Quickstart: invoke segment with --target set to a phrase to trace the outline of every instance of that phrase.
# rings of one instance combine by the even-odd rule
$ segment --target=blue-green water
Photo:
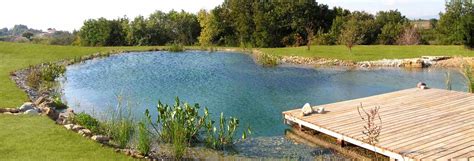
[[[236,53],[216,52],[212,53],[197,51],[179,53],[157,52],[132,53],[112,56],[108,58],[92,60],[80,64],[69,66],[65,75],[66,80],[62,84],[65,100],[77,111],[85,111],[91,113],[102,113],[117,103],[116,95],[122,95],[132,102],[139,104],[133,107],[137,116],[141,116],[146,108],[154,110],[158,100],[167,103],[173,103],[176,96],[190,103],[197,103],[208,108],[216,116],[222,112],[226,115],[237,116],[240,120],[242,125],[251,125],[254,137],[275,139],[282,136],[287,126],[283,124],[281,112],[299,107],[306,103],[314,105],[329,103],[379,94],[414,87],[419,81],[426,82],[430,87],[439,88],[445,88],[445,73],[450,71],[454,90],[465,90],[464,83],[462,75],[454,70],[442,69],[407,70],[398,68],[364,69],[283,67],[265,68],[255,63],[248,55]]]

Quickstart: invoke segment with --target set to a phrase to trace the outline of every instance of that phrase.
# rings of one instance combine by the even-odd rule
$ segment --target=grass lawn
[[[115,153],[112,148],[101,147],[101,145],[89,139],[86,139],[79,135],[71,131],[66,130],[60,126],[53,123],[53,121],[46,117],[36,116],[22,116],[0,115],[0,160],[20,160],[24,161],[31,160],[111,160],[132,160],[132,158],[123,154]]]
[[[413,58],[423,56],[437,56],[441,55],[446,56],[474,56],[474,50],[470,50],[466,49],[462,46],[437,46],[431,45],[409,46],[401,46],[395,45],[391,46],[385,45],[371,45],[369,46],[365,45],[356,46],[352,49],[352,53],[344,46],[312,46],[310,51],[307,50],[306,46],[302,47],[278,48],[267,48],[259,49],[264,53],[281,56],[294,56],[313,57],[337,59],[343,60],[362,61],[386,59],[407,58]]]

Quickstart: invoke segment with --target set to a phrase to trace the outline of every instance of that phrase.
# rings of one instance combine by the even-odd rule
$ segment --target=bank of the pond
[[[3,86],[0,89],[0,108],[5,107],[14,107],[19,105],[25,101],[29,100],[27,94],[21,91],[10,78],[10,76],[15,76],[14,71],[27,68],[29,66],[35,65],[46,62],[55,62],[66,59],[71,59],[88,55],[95,53],[106,53],[122,51],[145,51],[164,48],[162,47],[84,47],[62,46],[57,46],[30,44],[24,44],[0,42],[0,84]],[[31,157],[48,155],[49,158],[60,158],[63,160],[76,160],[78,157],[84,160],[89,160],[93,158],[112,158],[123,157],[123,155],[118,155],[114,153],[103,152],[99,150],[92,154],[86,153],[87,157],[85,157],[67,149],[58,149],[57,153],[53,153],[35,148],[17,149],[19,148],[11,148],[8,150],[0,150],[0,155],[7,156],[7,155],[18,158],[26,158],[30,156],[17,157],[26,153],[34,153],[37,155],[30,155]],[[36,137],[35,133],[43,133],[39,128],[62,130],[60,126],[51,127],[53,124],[46,121],[38,121],[34,124],[30,123],[33,121],[20,121],[29,119],[24,117],[0,115],[0,119],[3,119],[3,122],[17,122],[17,124],[9,123],[1,126],[3,127],[16,128],[11,130],[3,130],[1,139],[9,138],[7,136],[23,136],[27,138]],[[13,139],[8,142],[5,147],[10,147],[7,145],[13,145],[17,146],[28,145],[32,147],[39,147],[43,143],[33,142],[29,144],[20,139]],[[287,54],[271,52],[267,50],[276,51],[272,49],[257,49],[275,56],[280,56],[285,55],[289,56],[294,55],[294,52],[286,52],[286,48],[279,49]],[[61,132],[54,134],[65,139],[69,139],[72,142],[80,142],[85,139],[76,136],[72,137]],[[90,144],[80,144],[75,146],[75,151],[79,151],[89,149],[91,145],[98,145],[91,142]],[[238,48],[217,48],[214,50],[235,51],[243,52]],[[339,60],[347,61],[350,59],[341,59],[331,56],[323,57],[330,61]],[[49,141],[50,145],[61,145],[62,143],[53,141]],[[456,55],[455,51],[443,55]],[[460,56],[468,56],[473,52],[466,54],[463,52]],[[41,120],[47,120],[47,117],[36,117]],[[28,126],[28,129],[15,127]],[[188,49],[201,49],[197,47],[191,47]],[[297,55],[302,58],[307,56]],[[48,136],[40,137],[41,138],[48,138]],[[310,57],[320,57],[316,55]],[[26,79],[21,77],[19,80]],[[308,65],[303,63],[299,65]],[[111,159],[114,160],[122,160],[120,159]],[[41,124],[49,124],[44,126]],[[47,140],[55,140],[53,138]],[[338,54],[343,57],[346,56]]]

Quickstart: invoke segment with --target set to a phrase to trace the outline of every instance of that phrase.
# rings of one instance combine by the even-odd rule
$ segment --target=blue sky
[[[111,18],[115,18],[123,16],[134,17],[138,15],[148,15],[156,10],[168,11],[172,9],[179,10],[183,9],[186,11],[195,13],[201,9],[211,9],[223,2],[223,0],[9,0],[3,2],[0,11],[0,27],[6,27],[10,28],[16,24],[24,24],[30,27],[44,30],[50,27],[62,30],[67,30],[71,31],[80,28],[84,20],[91,18],[97,18],[102,17]],[[371,13],[375,13],[380,10],[398,9],[400,11],[410,19],[419,18],[436,18],[439,12],[444,10],[444,0],[318,0],[319,3],[327,4],[331,7],[338,6],[352,10],[363,10]]]

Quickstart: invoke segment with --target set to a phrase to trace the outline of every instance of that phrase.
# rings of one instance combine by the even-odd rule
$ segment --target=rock
[[[2,114],[7,114],[12,115],[14,113],[9,112],[5,112]]]
[[[307,103],[303,106],[302,111],[303,116],[306,116],[314,112],[313,111],[313,110],[309,103]]]
[[[73,128],[74,124],[67,124],[63,126],[68,130],[71,130]]]
[[[58,119],[57,117],[56,122],[58,124],[62,124],[62,125],[70,123],[70,119],[69,118],[75,114],[70,112],[66,111],[68,112],[59,113],[58,115]]]
[[[78,133],[83,136],[88,137],[92,135],[92,132],[88,129],[81,129],[81,131],[80,129]]]
[[[420,81],[417,85],[417,88],[423,89],[427,89],[427,85],[425,83],[421,82]]]
[[[33,103],[38,106],[44,102],[45,100],[46,99],[42,96],[37,99],[35,99],[37,100]]]
[[[35,109],[30,109],[26,111],[22,114],[29,115],[37,115],[40,113]]]
[[[34,104],[30,102],[27,102],[25,103],[18,109],[22,112],[24,112],[31,109],[34,109]]]
[[[316,112],[320,114],[322,114],[324,111],[324,107],[319,107],[317,111]]]
[[[95,135],[91,137],[91,139],[101,143],[105,143],[109,141],[110,140],[109,137],[101,135]]]
[[[71,108],[67,108],[66,111],[66,113],[74,113],[74,110]]]
[[[6,108],[7,112],[15,113],[19,113],[21,111],[19,109],[13,108],[7,108],[7,110]]]
[[[72,128],[73,131],[79,131],[83,129],[84,129],[84,127],[80,125],[74,125]]]

